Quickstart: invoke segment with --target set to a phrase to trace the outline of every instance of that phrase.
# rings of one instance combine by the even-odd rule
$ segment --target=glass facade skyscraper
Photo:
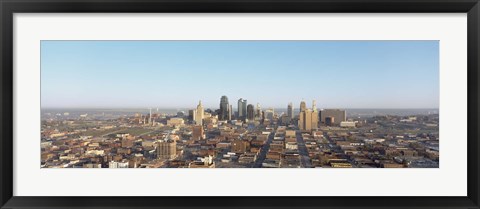
[[[229,106],[228,97],[226,96],[222,96],[221,98],[220,105],[219,120],[229,120],[230,110]]]

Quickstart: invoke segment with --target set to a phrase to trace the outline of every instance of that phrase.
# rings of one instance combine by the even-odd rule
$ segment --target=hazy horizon
[[[285,108],[291,101],[297,109],[303,98],[310,109],[312,100],[316,100],[318,109],[340,108],[345,109],[439,109],[439,74],[438,41],[41,41],[41,99],[42,109],[54,108],[125,109],[161,108],[166,109],[194,109],[201,99],[205,108],[218,109],[221,95],[226,95],[229,99],[229,103],[236,109],[238,98],[247,99],[247,103],[255,105],[260,102],[262,109],[272,108]]]

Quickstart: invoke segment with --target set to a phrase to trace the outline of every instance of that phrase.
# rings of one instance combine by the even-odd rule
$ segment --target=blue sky
[[[289,102],[293,102],[296,109],[303,98],[310,107],[312,99],[316,99],[318,108],[439,108],[439,41],[434,41],[41,41],[41,96],[43,108],[61,107],[66,108],[188,108],[195,107],[200,99],[206,107],[218,108],[221,95],[227,95],[231,104],[235,107],[239,98],[247,99],[250,104],[260,103],[262,107],[286,107]]]

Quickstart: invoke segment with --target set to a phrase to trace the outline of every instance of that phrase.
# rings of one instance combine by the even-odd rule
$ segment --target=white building
[[[171,118],[167,121],[167,125],[170,126],[183,126],[184,124],[184,119],[182,118]]]
[[[298,150],[298,144],[294,142],[288,142],[285,144],[285,148],[291,150]]]
[[[356,122],[350,121],[344,121],[340,122],[340,127],[356,127]]]
[[[116,162],[113,161],[109,162],[109,168],[128,168],[128,162]]]

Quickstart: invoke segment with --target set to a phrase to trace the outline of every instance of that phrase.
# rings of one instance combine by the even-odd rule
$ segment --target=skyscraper
[[[227,96],[222,96],[221,98],[220,105],[219,120],[229,120],[231,112],[229,111],[231,111]]]
[[[256,113],[255,117],[260,118],[262,118],[262,113],[261,108],[259,103],[257,103],[256,108]]]
[[[313,111],[309,109],[306,110],[301,112],[300,112],[298,124],[299,129],[303,131],[307,131],[316,130],[318,127],[318,113]]]
[[[251,121],[253,121],[255,116],[254,106],[252,104],[248,104],[247,109],[247,119]]]
[[[197,105],[195,121],[197,125],[202,125],[203,123],[204,113],[204,109],[200,100],[198,105]]]
[[[300,104],[300,112],[302,112],[306,110],[307,108],[306,109],[306,105],[305,101],[302,100]]]
[[[196,121],[196,116],[197,114],[196,109],[191,109],[193,110],[189,110],[189,115],[188,119],[191,121]]]
[[[247,100],[243,100],[241,97],[238,101],[238,115],[239,119],[244,119],[246,118],[247,110]]]
[[[293,110],[293,104],[291,102],[288,104],[287,111],[287,115],[290,121],[291,120],[292,120],[294,116],[293,113],[294,115]]]
[[[311,124],[313,130],[317,130],[319,125],[319,116],[318,111],[314,110],[316,111],[312,111],[311,122],[312,126]]]
[[[303,131],[308,131],[312,129],[312,125],[311,120],[312,113],[310,109],[306,109],[305,111],[301,111],[299,115],[299,119],[298,124],[299,129]]]
[[[152,124],[152,108],[149,108],[149,119],[148,123],[151,124]]]
[[[264,113],[264,118],[269,120],[273,120],[275,115],[274,109],[272,108],[267,109]]]
[[[319,116],[318,112],[316,108],[316,102],[314,99],[312,102],[312,109],[308,109],[306,108],[306,104],[303,100],[301,103],[301,110],[299,116],[298,126],[300,130],[304,131],[308,131],[315,130],[318,128]],[[304,107],[303,111],[302,109],[302,104]]]

